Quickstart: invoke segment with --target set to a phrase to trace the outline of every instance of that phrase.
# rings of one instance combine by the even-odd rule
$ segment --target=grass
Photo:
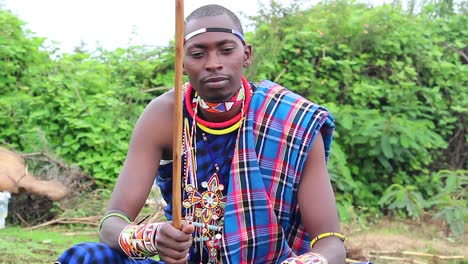
[[[97,228],[83,225],[53,225],[33,230],[17,226],[12,226],[7,216],[6,229],[0,229],[0,264],[21,264],[26,263],[30,264],[53,263],[63,251],[80,242],[98,242]],[[87,192],[76,198],[72,205],[72,209],[64,210],[59,217],[75,218],[100,215],[104,213],[107,202],[110,196],[110,191],[99,189],[91,192]],[[149,206],[145,206],[136,220],[141,219],[148,215],[159,218],[163,214],[155,214],[155,210],[160,211],[160,208],[153,208]],[[151,193],[150,198],[158,199],[159,195],[156,191]]]
[[[39,230],[29,230],[16,226],[12,227],[7,227],[4,229],[0,229],[0,258],[1,264],[43,263],[53,263],[62,252],[73,245],[80,242],[93,242],[98,240],[97,234],[95,228],[91,229],[87,228],[80,228],[60,227],[46,228]]]

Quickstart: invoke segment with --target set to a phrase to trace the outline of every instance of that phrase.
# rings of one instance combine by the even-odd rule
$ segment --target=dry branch
[[[450,256],[438,255],[426,253],[419,252],[405,251],[374,251],[369,253],[377,256],[390,255],[397,255],[410,256],[425,257],[439,259],[462,259],[465,257],[463,256]]]
[[[163,87],[156,87],[150,88],[143,90],[139,91],[142,93],[146,93],[154,91],[166,91],[174,88],[172,87],[167,87],[161,86]]]
[[[14,213],[17,218],[18,216],[18,218],[24,225],[29,226],[30,224],[26,221],[25,221],[21,215],[15,212],[16,213]]]
[[[384,256],[375,256],[375,258],[378,258],[384,260],[401,261],[407,263],[424,264],[428,264],[425,262],[423,262],[412,259],[400,257]]]
[[[62,169],[69,171],[71,170],[71,166],[67,165],[61,161],[59,159],[55,158],[49,154],[44,152],[32,152],[34,153],[29,153],[21,154],[21,156],[25,159],[35,160],[37,161],[53,163]],[[79,173],[79,176],[84,177],[90,180],[94,181],[94,178],[84,173]],[[36,158],[36,156],[42,156],[46,158],[47,160],[42,159],[40,158]]]
[[[346,258],[346,263],[361,263],[361,261],[348,258]]]
[[[275,79],[274,81],[275,83],[279,81],[279,80],[282,76],[283,75],[288,71],[286,70],[288,69],[284,68],[283,69],[278,75]]]
[[[99,220],[100,220],[102,216],[89,216],[91,217],[71,218],[58,218],[30,227],[26,229],[28,230],[32,230],[47,226],[54,224],[82,224],[87,225],[98,226],[99,224]]]
[[[438,255],[425,253],[413,252],[408,251],[404,251],[400,253],[404,255],[420,256],[423,257],[427,257],[441,259],[462,259],[465,257],[463,256],[450,256]]]
[[[95,232],[67,232],[63,235],[68,236],[84,235],[96,235],[97,233],[97,231],[93,231]]]
[[[427,253],[407,251],[374,251],[369,253],[374,257],[377,258],[387,260],[396,260],[405,261],[409,263],[424,263],[426,262],[421,262],[413,259],[409,257],[419,257],[426,258],[434,260],[448,260],[463,259],[466,257],[464,256],[448,256],[431,254]]]

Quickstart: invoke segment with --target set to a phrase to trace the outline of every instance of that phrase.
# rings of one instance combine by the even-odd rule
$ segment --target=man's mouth
[[[210,77],[206,79],[205,80],[204,82],[206,83],[215,82],[217,82],[225,81],[229,78],[223,77]]]
[[[226,86],[229,82],[229,79],[225,77],[211,77],[204,80],[204,83],[207,88],[222,88]]]

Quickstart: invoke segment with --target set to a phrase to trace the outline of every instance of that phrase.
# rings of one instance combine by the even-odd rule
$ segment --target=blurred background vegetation
[[[245,35],[254,48],[254,64],[245,72],[249,80],[257,82],[263,79],[273,80],[329,109],[336,119],[336,131],[329,168],[342,221],[374,222],[384,216],[417,219],[427,216],[440,219],[446,224],[448,236],[462,237],[467,218],[468,96],[468,29],[467,2],[456,3],[450,0],[396,2],[376,7],[351,1],[323,1],[307,9],[300,9],[298,3],[283,7],[273,1],[256,16],[250,18],[253,30]],[[22,153],[42,152],[50,154],[78,167],[94,179],[93,189],[112,189],[125,157],[134,123],[149,101],[172,87],[174,78],[173,67],[174,61],[173,44],[156,49],[134,46],[109,51],[103,49],[87,52],[78,47],[72,54],[60,54],[52,48],[43,48],[44,39],[25,29],[24,22],[0,6],[0,145]]]

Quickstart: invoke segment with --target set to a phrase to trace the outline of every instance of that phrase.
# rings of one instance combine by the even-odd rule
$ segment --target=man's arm
[[[159,164],[164,148],[171,147],[172,143],[172,111],[173,105],[169,99],[167,92],[166,94],[153,100],[146,108],[138,120],[135,126],[126,159],[121,172],[118,178],[108,205],[108,210],[118,210],[124,212],[131,220],[135,219],[143,206],[151,189]],[[100,241],[107,244],[113,248],[120,249],[118,242],[119,235],[122,230],[128,223],[117,217],[110,217],[103,223],[100,235]]]
[[[331,232],[341,232],[339,220],[333,191],[329,177],[325,157],[325,153],[322,135],[318,133],[306,162],[299,187],[298,198],[301,215],[303,223],[308,233],[312,238],[324,233]],[[316,242],[311,250],[324,256],[327,260],[329,264],[341,264],[345,263],[346,253],[344,247],[343,241],[336,237],[331,236],[321,239]]]

